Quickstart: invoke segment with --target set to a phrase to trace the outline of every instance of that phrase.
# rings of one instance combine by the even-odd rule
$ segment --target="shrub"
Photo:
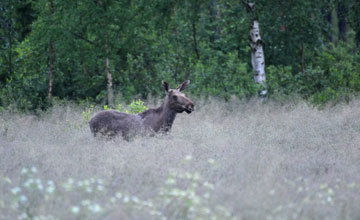
[[[119,103],[115,109],[116,110],[122,112],[124,112],[130,114],[135,114],[140,113],[148,109],[148,107],[144,105],[144,103],[142,100],[138,99],[139,100],[134,100],[127,106],[129,107],[123,107],[123,105]],[[90,107],[86,108],[82,113],[82,120],[84,125],[88,123],[94,113],[95,109],[95,107],[94,105],[90,105]],[[112,110],[114,109],[108,106],[109,105],[104,105],[103,108],[105,110]]]

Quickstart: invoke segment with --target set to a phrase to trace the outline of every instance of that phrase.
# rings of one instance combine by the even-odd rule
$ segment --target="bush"
[[[194,86],[191,92],[198,95],[215,96],[221,97],[227,99],[232,95],[234,95],[240,98],[248,98],[258,93],[259,88],[254,82],[253,76],[246,63],[239,62],[237,53],[230,53],[226,54],[218,53],[217,56],[212,57],[205,61],[199,61],[194,64]]]
[[[296,94],[316,105],[323,105],[330,102],[335,103],[345,101],[349,101],[349,99],[360,91],[360,68],[359,59],[360,55],[351,51],[351,48],[339,45],[339,46],[332,46],[324,49],[313,56],[315,57],[309,65],[305,68],[304,72],[295,73],[293,68],[289,66],[268,66],[266,70],[268,90],[270,96],[278,95],[283,96],[287,96],[292,94]]]
[[[135,114],[140,113],[144,111],[150,109],[146,106],[145,106],[143,101],[139,99],[137,100],[133,100],[128,107],[125,106],[124,108],[122,104],[118,104],[115,110],[120,112],[124,112],[130,114]],[[81,116],[82,116],[83,125],[87,125],[93,115],[95,110],[95,106],[93,105],[89,105],[91,106],[87,108],[83,111]],[[104,105],[103,108],[105,110],[113,110],[112,108],[107,105]]]

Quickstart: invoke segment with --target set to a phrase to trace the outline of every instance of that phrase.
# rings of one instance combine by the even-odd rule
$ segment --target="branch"
[[[96,44],[94,42],[87,39],[76,33],[72,32],[71,33],[71,34],[79,39],[83,40],[93,45]]]
[[[255,3],[253,2],[248,2],[244,0],[241,0],[242,3],[246,9],[248,13],[254,10],[255,6]]]
[[[246,7],[248,4],[245,0],[240,0],[242,4]]]

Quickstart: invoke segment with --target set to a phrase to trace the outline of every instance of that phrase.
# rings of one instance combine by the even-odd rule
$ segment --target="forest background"
[[[55,100],[69,100],[77,102],[89,101],[95,103],[113,105],[120,102],[128,102],[136,98],[146,99],[149,95],[156,96],[160,94],[161,80],[167,80],[173,85],[187,79],[192,81],[189,91],[194,96],[213,96],[228,99],[232,96],[243,98],[250,98],[258,94],[260,86],[254,83],[254,76],[251,64],[249,40],[250,18],[242,1],[234,0],[189,0],[185,1],[167,0],[134,0],[130,1],[98,0],[89,1],[81,0],[3,0],[0,4],[0,108],[17,108],[23,110],[45,109]],[[335,103],[341,101],[348,101],[360,91],[360,2],[353,0],[305,0],[301,1],[275,0],[256,0],[256,18],[259,20],[266,65],[267,88],[269,98],[287,98],[295,95],[316,104]]]

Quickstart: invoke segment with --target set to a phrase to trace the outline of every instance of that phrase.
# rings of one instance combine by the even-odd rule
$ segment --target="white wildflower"
[[[195,172],[193,176],[193,179],[196,180],[200,180],[201,178],[200,174],[197,172]]]
[[[187,179],[191,179],[193,176],[191,173],[187,172],[186,171],[185,176]]]
[[[72,185],[74,184],[74,180],[71,178],[70,177],[67,181],[67,184]]]
[[[180,195],[180,190],[175,188],[174,190],[173,188],[172,192],[171,190],[169,194],[176,197]]]
[[[269,195],[273,196],[275,194],[275,190],[273,189],[269,191]]]
[[[134,197],[133,195],[132,200],[134,203],[139,203],[140,200],[135,196]]]
[[[87,186],[85,190],[87,191],[85,192],[92,193],[93,192],[92,188],[89,186],[88,187]]]
[[[192,160],[192,155],[187,155],[185,158],[186,161],[188,161]]]
[[[333,189],[329,188],[328,191],[329,196],[330,195],[334,195],[334,193]]]
[[[116,204],[116,198],[115,197],[111,197],[110,200],[110,202],[114,204],[115,202]]]
[[[29,168],[22,168],[21,173],[22,174],[27,174],[29,170],[27,169]]]
[[[48,180],[47,183],[48,185],[53,186],[54,184],[55,183],[51,180]]]
[[[321,184],[320,187],[320,189],[324,190],[325,189],[329,186],[328,185],[326,182],[325,184]]]
[[[356,185],[354,182],[349,184],[348,185],[349,188],[354,188]]]
[[[102,211],[102,209],[100,205],[98,204],[94,204],[88,207],[90,211],[92,211],[94,213],[98,213]]]
[[[55,190],[55,186],[51,185],[47,187],[46,190],[47,193],[52,194]]]
[[[144,200],[143,205],[150,207],[153,207],[153,203],[150,201],[145,201]]]
[[[176,183],[176,180],[173,178],[168,178],[165,183],[165,184],[170,185],[172,185]]]
[[[13,188],[12,187],[11,192],[12,194],[17,195],[21,190],[21,188],[17,187]]]
[[[283,207],[281,205],[277,207],[276,207],[274,211],[276,213],[282,211]]]
[[[20,202],[24,203],[28,201],[28,199],[25,195],[21,195],[19,198]]]
[[[35,182],[34,179],[30,178],[28,179],[27,180],[23,185],[28,188],[32,185],[30,184],[33,184]]]
[[[90,185],[90,181],[88,180],[84,180],[83,183],[85,186],[89,186]]]
[[[115,194],[116,198],[121,199],[122,198],[122,194],[119,192],[118,192]]]
[[[90,200],[83,200],[82,202],[81,200],[81,205],[86,206],[87,206],[91,204]]]
[[[203,208],[203,210],[202,211],[206,214],[210,214],[211,212],[212,211],[208,208]]]
[[[203,183],[204,187],[205,187],[212,190],[214,189],[214,185],[206,181]]]
[[[215,165],[215,160],[211,158],[210,157],[207,161],[208,163],[213,165],[214,163]]]
[[[206,193],[202,196],[206,199],[209,199],[210,198],[210,194],[208,193]]]
[[[32,167],[31,170],[32,173],[37,173],[38,172],[36,167]]]
[[[78,206],[74,206],[72,207],[71,208],[71,212],[76,215],[80,212],[80,208]]]
[[[43,189],[43,185],[41,179],[36,179],[35,181],[37,185],[37,187],[41,192]]]
[[[123,201],[124,203],[128,203],[130,199],[129,198],[128,196],[124,196]]]
[[[21,220],[24,219],[28,219],[28,217],[27,213],[23,213],[17,217],[19,218],[17,219]]]
[[[154,216],[154,215],[158,216],[162,216],[163,214],[159,211],[152,210],[151,209],[150,214]]]
[[[199,197],[194,195],[193,197],[192,195],[192,200],[195,205],[200,204],[201,201]]]
[[[5,182],[10,184],[11,183],[12,183],[11,179],[10,179],[7,177],[3,177],[3,179]]]

